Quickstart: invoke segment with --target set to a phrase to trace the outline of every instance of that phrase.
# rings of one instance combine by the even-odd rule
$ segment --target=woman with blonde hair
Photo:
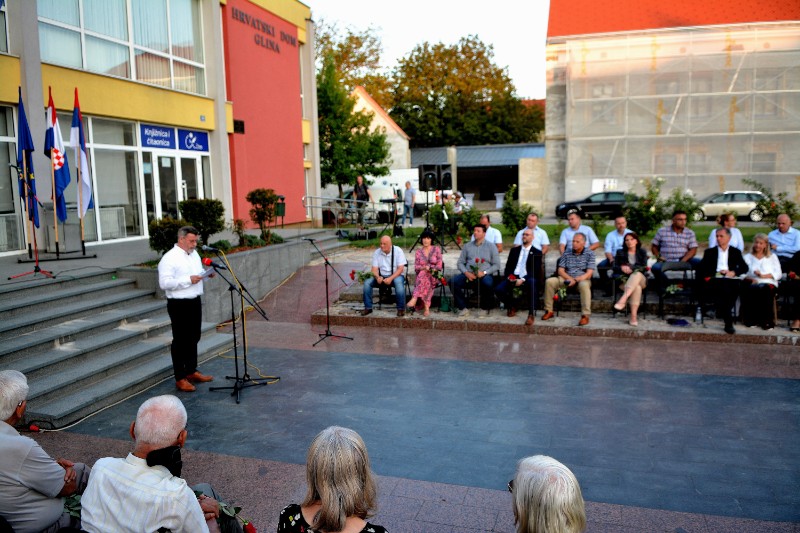
[[[304,501],[299,505],[293,503],[282,510],[277,531],[281,533],[315,533],[386,533],[385,528],[366,521],[376,507],[377,491],[370,467],[366,446],[360,436],[353,430],[332,425],[319,433],[308,449],[306,474],[308,487]]]
[[[777,255],[772,253],[768,237],[765,233],[758,233],[754,237],[751,253],[745,255],[744,259],[748,266],[748,272],[742,285],[741,294],[740,316],[742,324],[748,327],[760,326],[765,330],[774,329],[776,321],[776,294],[779,281],[782,277],[782,270]]]
[[[582,533],[586,527],[584,502],[578,482],[574,475],[565,465],[550,457],[542,455],[538,455],[525,458],[519,461],[515,477],[509,484],[509,490],[513,496],[513,508],[517,533]]]

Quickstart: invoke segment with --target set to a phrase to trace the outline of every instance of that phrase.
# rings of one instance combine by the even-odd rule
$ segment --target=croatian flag
[[[78,163],[78,212],[80,218],[84,217],[88,209],[94,207],[92,195],[92,188],[85,143],[84,133],[77,88],[75,88],[74,95],[74,107],[71,126],[70,142],[74,149],[75,153],[75,159]]]
[[[19,192],[20,198],[27,198],[27,209],[29,220],[32,220],[37,228],[39,227],[39,219],[37,203],[32,154],[34,150],[33,143],[23,103],[20,86],[19,90],[18,113],[17,156],[17,163],[19,175]],[[23,161],[25,169],[27,175],[23,175]]]
[[[67,157],[64,147],[63,141],[52,96],[52,92],[50,88],[49,100],[46,117],[47,125],[44,152],[51,160],[54,174],[55,194],[55,201],[57,216],[60,221],[64,222],[67,218],[67,211],[64,193],[70,181],[70,176]]]

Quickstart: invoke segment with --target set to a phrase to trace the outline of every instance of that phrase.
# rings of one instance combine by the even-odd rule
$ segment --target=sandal
[[[425,309],[423,313],[423,317],[424,316],[426,317],[430,315],[430,311],[429,309]]]
[[[409,316],[413,316],[416,310],[415,307],[411,306],[412,307],[407,307],[406,311]]]
[[[794,327],[790,328],[790,331],[796,333],[800,333],[800,327]]]

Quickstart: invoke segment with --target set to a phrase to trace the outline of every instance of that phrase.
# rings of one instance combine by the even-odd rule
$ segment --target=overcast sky
[[[500,0],[488,1],[468,0],[415,0],[395,1],[377,0],[302,0],[311,7],[313,20],[323,19],[329,22],[337,22],[341,28],[349,26],[358,30],[375,27],[383,45],[382,59],[386,66],[393,66],[398,58],[405,56],[420,42],[453,44],[466,35],[476,34],[483,43],[493,45],[496,65],[507,68],[520,98],[545,98],[545,50],[549,0]]]

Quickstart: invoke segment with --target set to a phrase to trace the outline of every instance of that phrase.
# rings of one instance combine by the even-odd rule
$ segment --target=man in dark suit
[[[728,228],[718,228],[716,232],[716,238],[718,246],[707,250],[697,270],[701,305],[711,297],[715,305],[717,317],[723,319],[725,324],[724,329],[726,333],[731,334],[735,333],[732,318],[732,309],[739,294],[740,284],[740,276],[748,272],[748,267],[741,253],[737,248],[730,246],[731,234]]]
[[[526,227],[522,234],[522,245],[511,249],[505,268],[504,277],[495,289],[496,296],[504,303],[509,318],[516,315],[518,302],[512,293],[515,287],[523,288],[523,293],[527,289],[529,297],[529,313],[525,325],[529,326],[534,324],[535,300],[535,289],[537,273],[537,265],[541,267],[541,251],[533,246],[533,230]]]

